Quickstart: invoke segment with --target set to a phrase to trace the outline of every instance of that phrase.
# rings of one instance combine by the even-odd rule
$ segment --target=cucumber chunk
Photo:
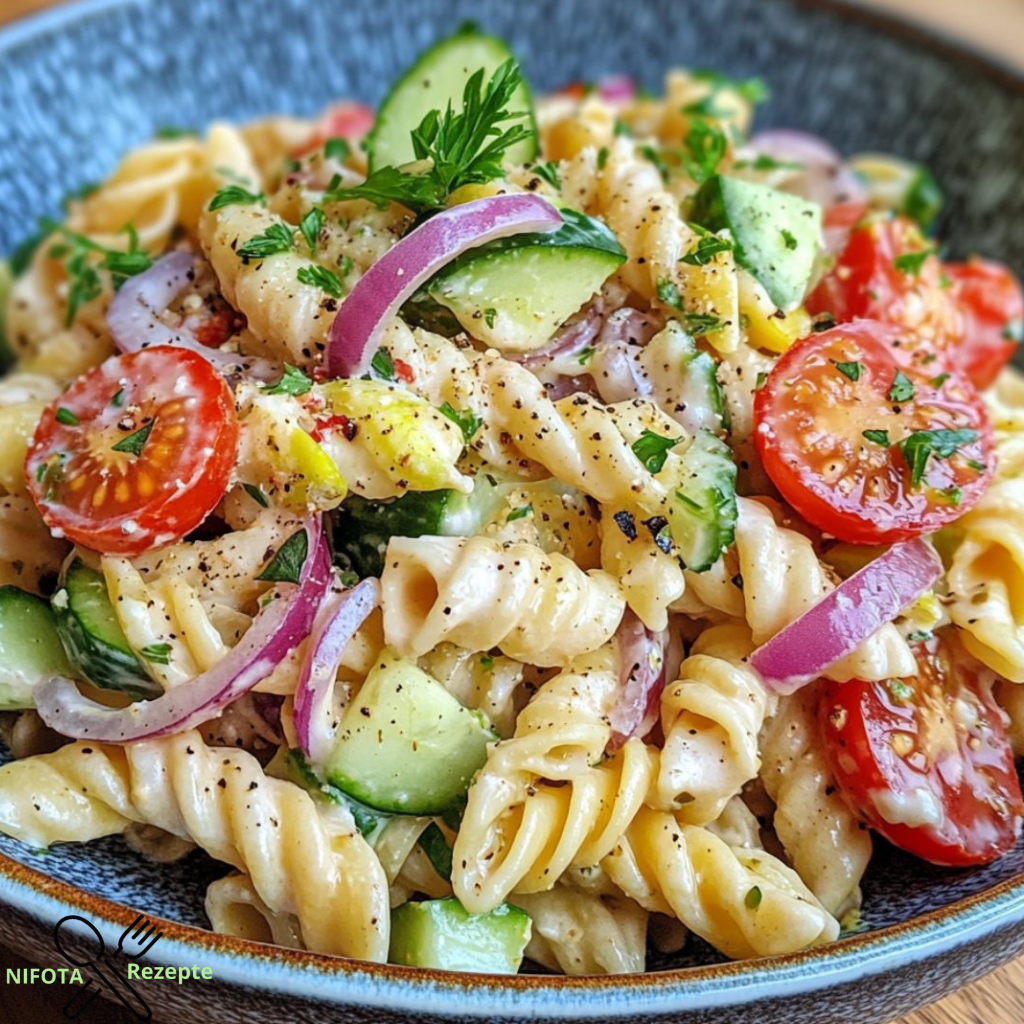
[[[727,410],[717,376],[717,364],[712,356],[698,348],[693,338],[686,333],[677,321],[671,319],[664,329],[657,334],[642,351],[640,359],[647,374],[654,384],[655,394],[662,407],[692,435],[704,429],[718,435],[728,428]]]
[[[943,208],[945,198],[942,189],[927,166],[885,154],[865,153],[853,157],[847,162],[865,185],[871,206],[875,209],[897,211],[915,220],[926,233],[930,233]]]
[[[478,973],[517,973],[532,932],[532,923],[528,915],[520,908],[504,903],[486,914],[470,915],[454,897],[444,899],[405,903],[392,912],[389,963],[409,966]]]
[[[480,713],[466,709],[439,683],[412,663],[401,660],[387,647],[342,718],[335,746],[323,770],[328,781],[360,802],[376,810],[417,815],[437,815],[462,802],[473,777],[487,757],[487,744],[497,738]]]
[[[371,173],[381,167],[402,165],[415,159],[411,136],[426,115],[435,110],[443,112],[450,104],[456,112],[460,111],[465,84],[476,71],[483,69],[485,81],[504,63],[513,57],[504,41],[466,27],[425,51],[394,85],[379,109],[375,125],[367,141],[369,169]],[[511,165],[528,163],[538,152],[537,131],[531,94],[527,83],[523,80],[511,99],[508,110],[515,112],[527,112],[531,135],[509,150],[505,162]]]
[[[44,599],[10,585],[0,586],[0,710],[33,708],[32,689],[41,679],[50,675],[70,675],[72,671],[61,644],[52,610]]]
[[[694,198],[690,214],[693,221],[711,231],[729,230],[735,240],[735,254],[739,263],[750,271],[764,287],[772,301],[783,311],[790,312],[801,304],[806,294],[818,254],[822,229],[822,210],[819,205],[767,186],[717,174],[704,183]]]
[[[737,518],[736,483],[737,472],[730,448],[715,435],[701,430],[681,457],[682,467],[681,479],[676,488],[675,499],[670,507],[670,530],[681,560],[688,569],[698,573],[710,569],[728,546],[733,543]]]
[[[64,573],[63,587],[55,593],[52,602],[57,628],[63,648],[80,675],[98,687],[123,691],[139,697],[159,696],[163,691],[160,685],[150,677],[129,644],[116,618],[102,574],[75,558]]]
[[[626,254],[611,231],[602,223],[576,211],[563,208],[564,224],[554,232],[513,236],[468,251],[433,278],[426,289],[428,296],[451,311],[465,330],[480,341],[505,351],[522,352],[534,350],[548,341],[559,326],[582,307],[626,259]]]

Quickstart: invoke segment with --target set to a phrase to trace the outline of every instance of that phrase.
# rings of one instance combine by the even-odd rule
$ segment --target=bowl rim
[[[371,963],[289,949],[225,935],[151,915],[164,933],[148,960],[212,967],[214,981],[335,1005],[357,1004],[397,1012],[418,1012],[427,1004],[433,1013],[475,1017],[494,1016],[527,1018],[542,1015],[583,1019],[736,1006],[757,998],[790,997],[880,974],[982,938],[1024,920],[1024,870],[984,890],[902,922],[794,954],[628,975],[574,977],[554,975],[476,975]],[[105,939],[113,943],[138,914],[128,906],[64,882],[0,852],[0,901],[47,926],[69,913],[86,913]],[[946,59],[960,62],[1012,92],[1024,96],[1024,72],[930,28],[885,11],[852,5],[852,0],[788,0],[795,5],[855,21]],[[18,19],[0,30],[0,54],[77,22],[123,7],[141,7],[154,0],[75,0]],[[567,1002],[568,993],[590,997]]]

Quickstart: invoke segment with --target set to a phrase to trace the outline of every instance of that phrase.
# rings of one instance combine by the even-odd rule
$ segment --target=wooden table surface
[[[931,21],[953,36],[966,39],[1008,61],[1024,66],[1024,4],[1019,0],[978,0],[971,4],[963,4],[957,0],[865,0],[872,5],[883,9],[901,10],[914,17]],[[1017,1024],[1024,1019],[1024,962],[1022,958],[969,987],[903,1019],[895,1024]],[[5,985],[0,986],[0,1023],[8,1024],[59,1024],[67,1019],[60,1013],[64,988]],[[81,1017],[84,1023],[127,1024],[138,1019],[106,1003],[97,1003]],[[7,21],[65,0],[0,0],[0,23]],[[0,948],[0,969],[30,966]]]

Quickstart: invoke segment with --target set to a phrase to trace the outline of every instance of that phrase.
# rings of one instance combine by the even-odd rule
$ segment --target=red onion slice
[[[859,179],[845,164],[840,154],[826,141],[814,135],[791,129],[777,129],[758,133],[751,138],[750,145],[754,150],[782,162],[794,162],[803,165],[800,169],[794,168],[785,183],[785,189],[811,201],[827,206],[842,202],[861,201],[866,195],[864,187]]]
[[[484,198],[442,211],[414,229],[371,266],[343,302],[332,326],[325,359],[325,368],[329,377],[350,377],[360,375],[366,371],[388,320],[421,285],[461,253],[495,239],[521,233],[550,231],[562,225],[562,217],[550,203],[538,196],[529,194],[509,194]]]
[[[636,85],[631,77],[624,75],[614,75],[602,79],[598,86],[598,93],[601,99],[607,102],[628,102],[634,99],[636,95]]]
[[[314,769],[324,763],[332,745],[335,728],[331,721],[336,677],[344,650],[356,632],[380,601],[381,593],[379,579],[365,579],[350,590],[328,596],[324,601],[314,623],[295,694],[294,721],[299,745]]]
[[[109,708],[84,696],[72,680],[56,675],[39,683],[32,694],[40,717],[57,732],[75,739],[87,739],[118,744],[182,732],[206,721],[264,679],[308,635],[318,609],[330,587],[332,579],[330,554],[319,517],[309,517],[305,522],[310,547],[298,586],[281,585],[272,594],[273,600],[263,605],[240,642],[214,667],[191,682],[171,690],[154,700],[137,702],[124,709]]]
[[[226,374],[244,373],[262,380],[276,380],[281,374],[281,367],[267,360],[222,351],[202,344],[185,328],[173,329],[158,318],[188,285],[194,276],[196,259],[193,254],[183,250],[176,250],[160,258],[146,271],[125,281],[113,299],[107,314],[107,323],[116,346],[122,352],[132,352],[155,346],[164,345],[187,349],[201,355],[220,372]]]
[[[620,664],[620,688],[617,701],[610,710],[609,720],[614,732],[608,746],[609,752],[618,749],[631,737],[643,737],[651,730],[658,718],[660,707],[660,697],[666,683],[665,666],[666,633],[657,634],[647,630],[632,610],[627,609],[616,635]]]
[[[791,693],[818,678],[834,664],[849,654],[928,590],[944,571],[941,560],[930,546],[919,538],[893,545],[889,550],[847,579],[797,619],[756,650],[750,657],[750,665],[761,675],[768,691],[782,695]]]

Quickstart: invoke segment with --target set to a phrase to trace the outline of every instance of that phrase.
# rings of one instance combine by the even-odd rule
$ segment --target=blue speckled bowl
[[[55,214],[66,191],[110,172],[123,150],[146,139],[160,124],[201,125],[217,117],[243,118],[278,110],[313,113],[334,97],[352,95],[376,102],[395,73],[418,49],[469,15],[511,40],[539,88],[621,70],[656,88],[663,68],[675,63],[718,67],[736,74],[762,74],[772,82],[774,98],[761,113],[762,123],[799,126],[823,134],[843,150],[888,149],[929,163],[950,194],[943,230],[957,256],[979,249],[1024,271],[1024,82],[971,56],[878,19],[848,13],[832,5],[781,0],[561,0],[519,12],[499,0],[201,0],[153,2],[91,0],[0,32],[0,252],[31,232],[36,214]],[[206,883],[224,870],[197,854],[167,869],[149,866],[116,839],[38,856],[0,837],[0,940],[49,967],[66,966],[54,949],[51,926],[66,913],[82,913],[113,943],[139,910],[162,920],[165,935],[147,960],[212,968],[213,980],[181,985],[152,981],[139,984],[163,1024],[211,1019],[237,1022],[557,1019],[608,1020],[643,1016],[677,1022],[868,1024],[889,1020],[970,981],[1024,951],[1024,845],[988,869],[944,872],[881,846],[865,883],[868,932],[807,954],[732,965],[697,943],[682,957],[655,959],[650,974],[616,979],[492,978],[376,966],[281,950],[212,935],[204,929],[202,898]]]

